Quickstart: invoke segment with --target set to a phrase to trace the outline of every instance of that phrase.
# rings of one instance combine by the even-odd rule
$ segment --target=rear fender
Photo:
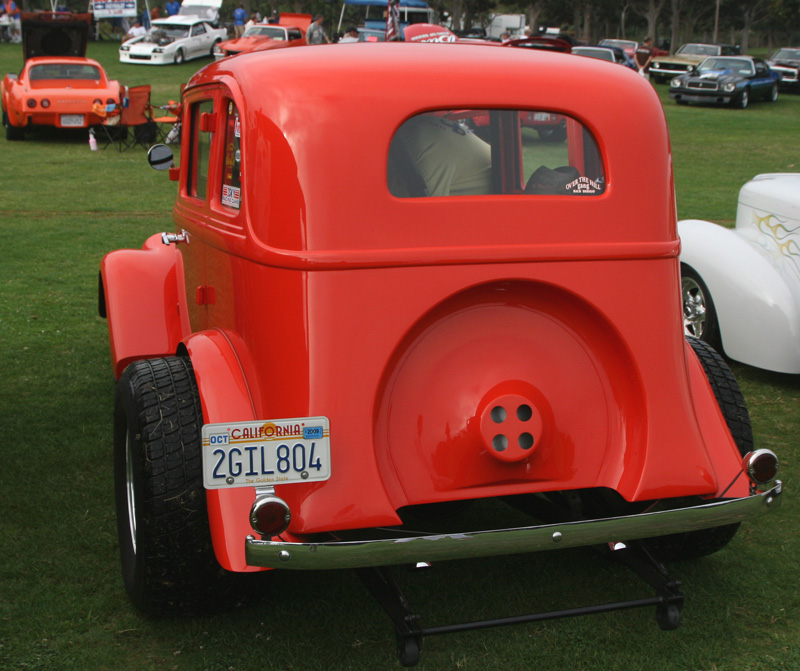
[[[173,355],[181,341],[190,331],[183,274],[182,258],[175,246],[163,245],[159,233],[148,239],[141,250],[118,250],[107,254],[101,262],[100,273],[100,315],[107,317],[112,364],[117,379],[130,363],[139,359]]]
[[[733,230],[702,220],[686,220],[678,223],[681,246],[680,261],[694,269],[704,281],[710,293],[716,310],[724,353],[731,358],[763,369],[787,373],[800,373],[800,312],[793,290],[776,265],[781,259],[772,262],[743,236]]]
[[[258,388],[254,382],[257,378],[245,345],[237,335],[219,330],[209,330],[190,335],[182,344],[191,359],[198,387],[205,423],[213,423],[256,420],[260,400]],[[205,490],[211,535],[216,557],[222,567],[231,571],[257,571],[262,570],[246,566],[245,549],[246,536],[254,534],[249,522],[250,510],[255,498],[255,490],[252,486],[227,490]]]
[[[749,480],[745,477],[737,477],[742,475],[742,456],[731,434],[702,365],[690,344],[686,342],[685,347],[690,388],[694,410],[708,458],[713,467],[717,490],[711,498],[721,498],[723,494],[728,498],[749,496]]]

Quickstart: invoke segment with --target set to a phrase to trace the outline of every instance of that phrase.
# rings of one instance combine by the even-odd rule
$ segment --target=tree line
[[[800,0],[507,0],[501,3],[496,0],[427,0],[438,16],[438,22],[445,23],[457,30],[489,25],[492,15],[500,13],[518,13],[526,15],[529,28],[533,33],[546,28],[557,28],[580,42],[595,43],[603,38],[620,38],[640,41],[647,35],[653,37],[654,44],[675,49],[686,41],[722,42],[740,45],[744,54],[752,47],[800,46]],[[328,19],[326,27],[330,31],[336,29],[343,0],[223,0],[220,16],[223,22],[231,19],[234,10],[241,2],[249,14],[258,12],[264,18],[275,12],[320,13]],[[21,0],[22,9],[49,9],[49,0]],[[58,5],[65,5],[74,11],[86,11],[88,0],[61,0]],[[358,24],[362,10],[349,6],[345,13],[345,22]],[[167,0],[148,0],[151,7]],[[140,9],[144,9],[144,0],[139,0]]]

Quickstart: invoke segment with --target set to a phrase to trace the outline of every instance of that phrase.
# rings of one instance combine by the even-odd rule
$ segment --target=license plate
[[[534,112],[534,121],[543,121],[545,122],[550,120],[551,116],[549,113],[540,112],[536,112],[535,114]]]
[[[329,423],[327,417],[307,417],[303,418],[210,424],[203,426],[202,434],[204,486],[208,489],[222,489],[320,481],[330,478],[330,446]]]
[[[62,127],[84,127],[84,114],[61,114],[60,117],[60,122]]]

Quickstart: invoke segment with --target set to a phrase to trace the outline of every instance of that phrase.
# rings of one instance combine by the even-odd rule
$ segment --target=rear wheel
[[[721,356],[708,344],[696,338],[688,337],[688,341],[700,362],[711,386],[718,404],[735,443],[742,457],[753,450],[753,438],[749,415],[744,397],[732,372]],[[648,546],[653,549],[658,557],[666,561],[692,559],[712,554],[726,546],[734,536],[739,527],[739,523],[708,529],[664,536],[648,539]]]
[[[540,139],[544,142],[550,142],[554,143],[558,142],[562,142],[567,138],[566,125],[558,125],[550,127],[545,127],[537,128],[537,132]]]
[[[721,339],[718,321],[712,297],[705,283],[697,272],[691,267],[685,264],[681,264],[681,288],[684,330],[685,335],[695,337],[709,344],[721,352]]]
[[[6,139],[10,141],[15,141],[24,140],[25,136],[24,132],[24,128],[19,128],[12,126],[7,114],[3,109],[2,115],[2,119],[6,134]]]
[[[115,406],[114,443],[115,492],[118,533],[125,587],[135,606],[149,615],[201,614],[233,606],[239,601],[244,579],[254,577],[225,571],[217,562],[212,548],[202,477],[201,446],[202,413],[191,364],[187,358],[174,357],[135,362],[125,370],[118,383]]]
[[[768,102],[776,102],[778,98],[779,91],[778,90],[778,85],[774,84],[770,90],[766,98]]]

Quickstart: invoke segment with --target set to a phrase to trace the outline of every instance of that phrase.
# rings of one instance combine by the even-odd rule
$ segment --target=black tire
[[[779,92],[777,84],[774,84],[767,94],[766,99],[769,102],[776,102],[778,99]]]
[[[753,450],[753,436],[749,416],[744,397],[732,372],[721,356],[706,343],[696,338],[688,337],[688,341],[699,360],[708,379],[734,441],[742,456]],[[648,539],[647,544],[658,558],[665,561],[694,559],[709,555],[722,549],[729,543],[739,528],[739,523],[708,529],[664,536]]]
[[[239,602],[244,586],[243,580],[254,576],[225,571],[216,561],[211,541],[202,476],[201,438],[202,415],[197,388],[190,361],[186,358],[173,357],[134,362],[125,370],[117,385],[114,424],[114,465],[117,524],[125,588],[135,606],[148,615],[177,615],[202,614],[227,609]]]
[[[738,108],[743,109],[747,108],[749,104],[750,100],[750,93],[749,88],[745,88],[739,96],[735,99],[734,103]]]
[[[213,44],[211,48],[209,53],[212,58],[215,56],[215,51],[214,51],[217,45],[221,43],[221,40],[216,40]]]
[[[5,128],[6,138],[9,141],[20,141],[25,139],[25,133],[24,128],[18,128],[12,125],[11,124],[6,112],[3,109],[2,116],[2,121]]]
[[[681,271],[681,296],[685,335],[697,338],[707,343],[718,351],[722,351],[722,343],[718,320],[712,296],[701,276],[692,267],[682,263],[680,267]]]
[[[566,126],[563,122],[556,126],[536,128],[537,133],[542,142],[556,143],[565,141],[567,136]]]
[[[185,59],[184,50],[180,48],[176,51],[174,59],[174,63],[178,65],[183,63]]]

